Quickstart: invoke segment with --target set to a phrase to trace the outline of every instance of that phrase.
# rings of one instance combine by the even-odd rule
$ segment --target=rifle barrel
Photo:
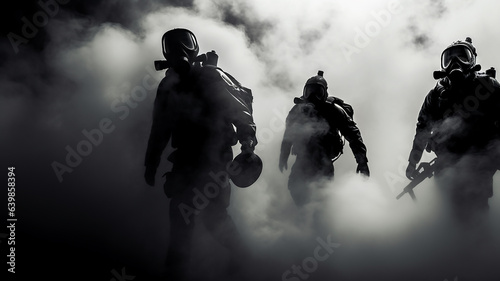
[[[418,176],[411,181],[396,198],[396,199],[400,199],[404,194],[409,193],[412,198],[416,197],[415,196],[413,189],[415,187],[423,181],[426,177],[421,175]],[[415,202],[415,199],[414,200]]]
[[[416,171],[420,171],[422,169],[424,170],[418,174],[403,190],[396,198],[396,199],[400,199],[404,194],[409,193],[409,194],[413,200],[414,201],[416,201],[416,197],[413,191],[414,186],[415,187],[427,178],[429,178],[433,176],[434,171],[435,167],[433,167],[435,162],[437,158],[434,158],[434,159],[427,163],[421,163]]]

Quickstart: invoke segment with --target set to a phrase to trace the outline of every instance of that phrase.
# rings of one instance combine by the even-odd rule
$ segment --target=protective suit
[[[153,121],[145,159],[146,172],[145,176],[147,184],[154,185],[155,174],[163,152],[170,140],[173,151],[167,158],[173,165],[171,171],[165,174],[165,193],[170,200],[170,240],[167,257],[167,264],[171,276],[183,280],[185,273],[189,271],[191,244],[195,222],[200,220],[219,243],[227,247],[236,255],[241,254],[242,246],[238,232],[226,209],[229,205],[231,189],[228,176],[233,172],[230,164],[233,158],[232,146],[240,142],[242,151],[252,153],[257,142],[255,135],[256,127],[253,121],[251,104],[252,100],[251,92],[243,87],[231,76],[215,66],[196,63],[198,47],[195,36],[187,29],[174,29],[165,34],[163,40],[164,52],[169,68],[159,86],[154,104]]]
[[[281,171],[287,168],[287,163],[290,153],[296,156],[296,160],[291,170],[288,182],[288,187],[296,206],[302,206],[310,202],[313,189],[313,185],[332,179],[334,175],[333,160],[342,153],[343,145],[342,134],[349,143],[358,164],[357,172],[369,176],[366,153],[366,147],[363,142],[360,131],[353,120],[341,106],[334,101],[334,97],[328,98],[326,81],[323,77],[323,72],[319,71],[317,76],[311,77],[306,83],[302,97],[294,100],[295,104],[290,111],[286,120],[286,127],[281,146],[279,165]]]
[[[476,64],[476,52],[471,39],[467,37],[466,41],[456,41],[443,51],[442,58],[442,70],[435,73],[435,78],[439,79],[434,87],[425,98],[419,114],[412,148],[406,173],[408,178],[412,179],[415,173],[415,167],[420,160],[424,150],[435,152],[437,158],[436,163],[435,178],[440,189],[449,200],[454,214],[460,221],[471,221],[475,216],[488,210],[488,200],[493,194],[493,177],[498,167],[498,151],[500,108],[500,85],[491,74],[478,73],[480,66]]]

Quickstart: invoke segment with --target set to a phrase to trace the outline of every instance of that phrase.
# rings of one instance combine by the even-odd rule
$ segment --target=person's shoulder
[[[500,83],[493,77],[485,73],[478,73],[475,78],[475,81],[480,83],[481,84],[491,88],[492,87],[498,89],[500,89]]]
[[[317,106],[320,114],[322,116],[328,120],[337,120],[338,123],[341,120],[347,120],[351,119],[349,115],[346,111],[338,102],[335,97],[330,96],[323,102],[322,102]]]
[[[180,82],[179,75],[172,69],[168,69],[165,73],[165,75],[161,80],[158,86],[158,93],[166,93],[176,85]]]
[[[192,72],[192,76],[196,79],[202,80],[205,82],[224,82],[227,84],[234,84],[232,77],[229,74],[219,67],[210,65],[205,65],[207,66],[197,66],[193,67]]]
[[[289,118],[293,118],[298,117],[296,118],[301,118],[304,116],[311,116],[316,110],[314,104],[311,103],[305,100],[301,97],[297,97],[295,98],[294,99],[294,104],[291,108],[289,112]]]
[[[343,100],[333,96],[328,96],[327,98],[322,104],[325,109],[331,112],[345,114],[347,114],[340,104],[341,103],[343,103]]]
[[[444,77],[446,78],[441,78],[437,80],[435,85],[429,91],[426,95],[424,99],[424,104],[430,105],[433,104],[437,104],[437,101],[441,98],[445,96],[447,91],[450,87],[450,83],[448,78]]]
[[[439,79],[436,82],[435,86],[430,90],[428,95],[438,95],[440,94],[449,88],[450,88],[450,82],[448,78],[446,77]]]

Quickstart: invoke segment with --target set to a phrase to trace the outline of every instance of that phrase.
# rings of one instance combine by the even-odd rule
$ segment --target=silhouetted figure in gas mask
[[[238,177],[243,172],[240,167],[231,166],[233,158],[232,147],[240,141],[242,154],[252,155],[257,141],[255,135],[256,129],[252,115],[252,95],[250,89],[242,87],[233,77],[216,67],[217,57],[214,51],[198,57],[199,46],[195,36],[191,31],[184,29],[174,29],[165,33],[162,38],[163,54],[167,60],[155,62],[157,70],[167,68],[166,75],[160,83],[154,105],[153,121],[145,159],[145,180],[149,185],[154,186],[156,172],[163,151],[170,139],[173,151],[167,159],[173,163],[172,170],[165,174],[164,190],[170,201],[170,239],[167,256],[167,266],[171,280],[185,280],[188,268],[195,221],[200,220],[217,241],[228,248],[237,257],[241,257],[243,252],[239,234],[227,210],[230,200],[230,176]]]
[[[476,62],[476,48],[472,45],[472,41],[469,37],[464,41],[458,41],[453,43],[444,50],[441,56],[441,71],[434,72],[434,78],[438,80],[436,85],[426,96],[420,111],[406,175],[409,179],[413,179],[416,165],[420,160],[425,149],[429,152],[433,151],[437,157],[436,163],[435,178],[440,188],[450,200],[452,211],[459,220],[470,222],[477,218],[476,214],[484,213],[489,209],[488,200],[492,195],[493,191],[492,187],[493,177],[498,167],[498,148],[500,109],[500,84],[494,79],[495,74],[493,68],[488,70],[484,73],[478,73],[480,67]]]
[[[369,177],[368,160],[366,156],[366,149],[359,130],[352,118],[353,108],[341,100],[332,96],[328,97],[327,88],[327,82],[323,76],[323,71],[319,71],[317,76],[309,78],[304,87],[302,97],[293,99],[295,104],[289,113],[286,120],[286,127],[281,147],[281,152],[279,162],[279,168],[282,173],[287,167],[287,163],[290,153],[296,155],[296,160],[291,170],[288,185],[292,198],[297,206],[303,206],[311,201],[312,185],[321,183],[326,180],[331,180],[334,175],[334,168],[333,163],[342,153],[344,143],[342,137],[343,135],[348,141],[358,164],[356,172]]]

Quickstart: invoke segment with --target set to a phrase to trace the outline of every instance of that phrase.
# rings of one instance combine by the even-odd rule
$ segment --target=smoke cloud
[[[497,280],[500,273],[494,263],[499,260],[500,230],[494,223],[500,216],[498,176],[494,178],[494,195],[490,200],[490,216],[483,229],[461,228],[450,219],[447,205],[430,178],[416,188],[418,203],[414,204],[406,196],[397,201],[395,197],[408,182],[404,175],[419,110],[425,96],[434,85],[431,71],[438,70],[441,51],[452,42],[470,36],[478,52],[478,62],[485,68],[498,65],[497,3],[492,0],[468,1],[306,1],[147,1],[52,1],[59,9],[50,16],[36,1],[17,5],[7,17],[7,25],[2,27],[0,93],[0,151],[3,167],[16,166],[16,193],[19,275],[48,273],[56,280],[78,276],[109,280],[124,272],[141,280],[162,274],[168,239],[168,201],[163,192],[161,175],[169,169],[168,150],[163,154],[154,189],[145,184],[143,162],[152,119],[152,108],[157,86],[164,73],[153,71],[153,60],[162,59],[161,37],[165,31],[177,27],[189,28],[197,37],[201,52],[217,51],[220,65],[254,93],[254,115],[259,143],[255,151],[263,159],[264,169],[259,180],[247,189],[233,187],[230,212],[253,258],[243,270],[257,280],[456,280]],[[287,188],[289,170],[279,173],[278,160],[286,115],[293,105],[293,98],[301,95],[305,81],[322,69],[329,84],[329,94],[340,97],[354,107],[354,116],[367,146],[371,177],[367,180],[355,174],[356,162],[347,144],[341,158],[335,162],[335,179],[316,191],[316,200],[302,209],[295,206]],[[194,248],[196,271],[193,276],[226,280],[224,265],[231,255],[200,227]],[[26,37],[23,17],[38,29],[30,38]],[[34,14],[47,13],[47,21],[42,26]],[[24,39],[21,44],[12,43],[13,33]],[[425,154],[423,161],[431,160],[435,155]],[[2,254],[8,243],[1,243]],[[290,168],[294,161],[293,155],[288,162]]]

